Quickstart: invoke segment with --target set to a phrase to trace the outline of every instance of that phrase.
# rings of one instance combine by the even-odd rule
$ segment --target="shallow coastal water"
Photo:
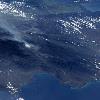
[[[72,89],[71,87],[67,85],[65,86],[60,83],[59,82],[59,81],[52,76],[47,74],[41,73],[43,74],[39,74],[35,76],[35,80],[33,77],[33,82],[30,84],[22,88],[22,91],[20,92],[20,96],[24,98],[26,100],[33,100],[34,97],[34,100],[48,100],[46,99],[51,100],[99,100],[100,96],[100,82],[90,82],[90,84],[89,84],[83,88]]]
[[[45,73],[39,73],[41,74],[37,74],[33,76],[33,79],[31,83],[24,86],[23,86],[17,94],[11,94],[7,91],[3,90],[5,91],[0,91],[0,100],[34,100],[32,99],[37,100],[48,100],[46,99],[51,100],[68,100],[66,99],[71,100],[99,100],[100,96],[100,82],[91,82],[84,86],[85,87],[79,88],[74,88],[68,85],[64,85],[60,83],[57,79],[57,78],[54,77],[49,74]]]

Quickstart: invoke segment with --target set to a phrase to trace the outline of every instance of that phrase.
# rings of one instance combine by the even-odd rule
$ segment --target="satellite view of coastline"
[[[0,100],[100,100],[100,82],[99,84],[100,78],[100,0],[0,0]]]

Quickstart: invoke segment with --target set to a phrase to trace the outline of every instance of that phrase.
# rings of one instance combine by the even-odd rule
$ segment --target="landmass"
[[[82,12],[78,13],[74,12],[70,13],[64,11],[65,7],[62,14],[59,7],[59,9],[55,8],[57,13],[54,12],[55,7],[53,10],[49,9],[49,12],[44,12],[39,14],[34,10],[35,15],[33,17],[31,12],[30,16],[27,12],[22,14],[20,13],[14,15],[14,13],[10,12],[10,14],[6,11],[6,15],[1,8],[0,17],[0,87],[3,89],[10,89],[15,92],[23,86],[31,82],[34,74],[43,72],[44,73],[48,73],[54,76],[55,77],[63,84],[69,85],[73,87],[81,87],[91,81],[95,81],[100,80],[100,33],[99,35],[100,29],[100,13],[99,11],[93,12],[87,10],[84,12],[85,8],[81,6]],[[31,7],[28,6],[30,12],[31,11],[32,11]],[[5,3],[5,4],[2,5],[10,6],[9,5]],[[78,7],[80,6],[78,5],[74,4]],[[48,6],[50,7],[52,4]],[[71,4],[70,7],[72,6]]]

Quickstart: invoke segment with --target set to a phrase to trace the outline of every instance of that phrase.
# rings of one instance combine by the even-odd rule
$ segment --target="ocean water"
[[[36,78],[33,78],[33,82],[30,84],[22,88],[22,91],[20,92],[20,96],[24,98],[26,99],[24,100],[34,100],[32,99],[37,100],[99,100],[100,98],[100,82],[91,82],[87,85],[82,88],[79,88],[73,89],[69,86],[65,85],[67,86],[62,85],[59,81],[52,76],[47,74],[41,73],[43,74],[39,74],[34,76]]]
[[[17,96],[14,96],[9,93],[5,91],[1,91],[0,94],[0,100],[20,100],[19,98],[23,98],[22,100],[99,100],[100,98],[100,82],[93,82],[89,84],[83,88],[73,89],[69,86],[65,86],[60,83],[59,82],[59,81],[52,76],[44,73],[40,74],[39,74],[35,76],[35,79],[33,79],[32,83],[28,84],[28,85],[23,87]]]

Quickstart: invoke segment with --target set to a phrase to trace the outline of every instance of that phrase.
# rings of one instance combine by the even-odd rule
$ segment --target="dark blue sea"
[[[36,76],[36,80],[34,81],[29,85],[28,85],[22,89],[21,95],[24,99],[25,97],[25,100],[34,100],[32,99],[39,100],[63,100],[61,99],[66,100],[99,100],[100,96],[100,84],[99,82],[95,82],[91,83],[86,86],[82,88],[76,89],[71,89],[71,87],[69,86],[64,86],[61,84],[54,78],[53,77],[46,74],[41,74]]]
[[[18,98],[22,98],[24,99],[17,99],[19,100],[99,100],[100,96],[100,83],[98,82],[94,82],[90,83],[82,88],[74,89],[73,89],[69,86],[64,86],[61,84],[60,84],[58,80],[51,76],[47,74],[41,73],[43,74],[39,74],[35,76],[35,80],[33,79],[32,83],[27,85],[28,86],[23,87],[21,91],[17,97],[13,96],[7,92],[3,91],[0,92],[0,100],[18,100],[16,99]]]

